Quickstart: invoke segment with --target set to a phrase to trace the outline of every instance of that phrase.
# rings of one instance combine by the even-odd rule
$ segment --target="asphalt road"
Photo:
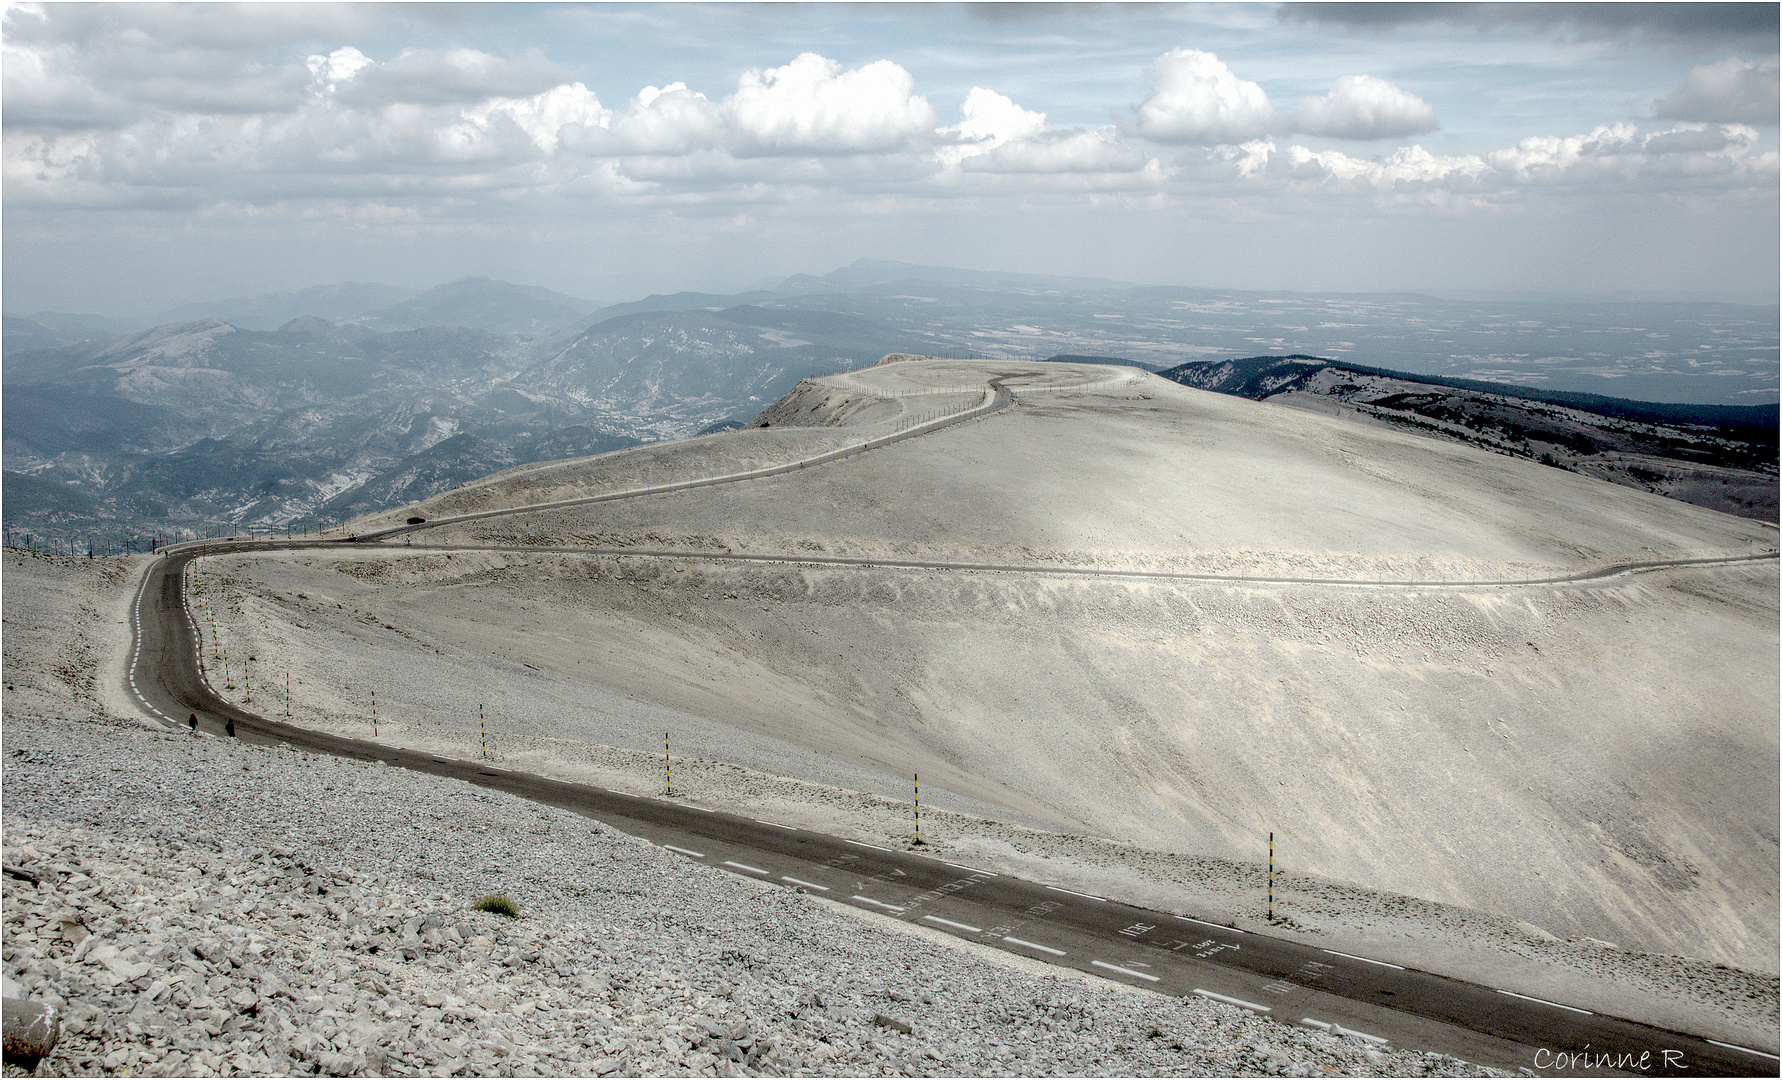
[[[134,604],[127,684],[135,700],[163,722],[180,729],[196,713],[201,731],[215,736],[232,719],[237,738],[398,766],[466,781],[586,815],[708,865],[1037,959],[1168,994],[1197,995],[1235,1005],[1288,1024],[1322,1028],[1407,1049],[1440,1051],[1472,1062],[1545,1075],[1779,1075],[1776,1056],[1475,984],[1232,928],[1218,912],[1171,915],[957,864],[913,850],[893,850],[693,806],[675,799],[607,790],[316,732],[252,714],[215,694],[202,678],[200,637],[184,605],[184,570],[200,545],[184,545],[149,566]],[[212,542],[203,547],[210,554],[355,545],[333,542]],[[389,547],[356,545],[368,554]]]

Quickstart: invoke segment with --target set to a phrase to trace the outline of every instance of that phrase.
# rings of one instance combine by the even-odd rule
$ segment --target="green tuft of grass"
[[[493,894],[479,898],[470,905],[470,909],[487,912],[509,918],[520,918],[520,912],[517,904],[503,894]]]

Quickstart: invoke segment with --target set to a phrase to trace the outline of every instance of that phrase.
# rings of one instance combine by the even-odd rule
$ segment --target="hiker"
[[[195,734],[197,731],[197,719],[194,713],[189,715],[188,723],[191,731]]]
[[[228,718],[226,721],[225,729],[227,736],[232,738],[235,737],[235,726],[232,718]]]

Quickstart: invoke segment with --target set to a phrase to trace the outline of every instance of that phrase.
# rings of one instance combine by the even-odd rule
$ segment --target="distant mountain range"
[[[1138,364],[1156,371],[1261,352],[1319,354],[1355,370],[1416,371],[1423,380],[1524,385],[1528,393],[1616,394],[1722,405],[1776,399],[1778,308],[1722,304],[1450,300],[1410,295],[1303,295],[1146,286],[1092,278],[977,272],[865,259],[822,276],[797,275],[741,294],[677,293],[606,306],[533,286],[469,277],[424,291],[361,282],[183,306],[152,322],[48,311],[4,318],[4,517],[8,527],[72,536],[334,519],[422,497],[505,466],[681,436],[749,419],[803,377],[858,366],[894,351],[1030,360],[1061,356]]]
[[[1191,387],[1346,416],[1532,460],[1742,516],[1778,520],[1778,407],[1649,403],[1577,393],[1547,392],[1470,380],[1446,379],[1338,363],[1305,354],[1186,363],[1157,374]]]
[[[56,344],[67,344],[167,325],[214,319],[248,330],[274,330],[296,319],[312,317],[384,330],[404,330],[435,326],[466,326],[498,333],[537,337],[558,331],[598,307],[598,303],[545,289],[478,277],[468,277],[424,291],[385,284],[340,283],[301,290],[186,304],[140,319],[48,312],[6,317],[7,353],[27,347],[13,340],[15,333],[39,335],[47,331]]]

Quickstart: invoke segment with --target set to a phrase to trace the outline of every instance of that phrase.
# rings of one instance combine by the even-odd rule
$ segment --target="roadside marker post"
[[[482,748],[482,757],[487,760],[487,751],[486,724],[484,714],[485,706],[479,703],[479,730],[481,734]]]
[[[913,773],[915,834],[915,844],[923,845],[920,829],[919,775]]]
[[[1268,887],[1267,916],[1270,922],[1274,921],[1273,908],[1274,851],[1274,840],[1272,830],[1268,835]]]
[[[669,753],[669,733],[665,732],[664,738],[665,754],[665,772],[666,794],[672,797],[672,782],[671,765]]]
[[[285,675],[285,706],[284,713],[287,718],[291,717],[290,708],[290,683],[288,671]]]
[[[371,690],[370,694],[371,716],[374,738],[377,736],[377,720],[376,707],[375,690]]]

